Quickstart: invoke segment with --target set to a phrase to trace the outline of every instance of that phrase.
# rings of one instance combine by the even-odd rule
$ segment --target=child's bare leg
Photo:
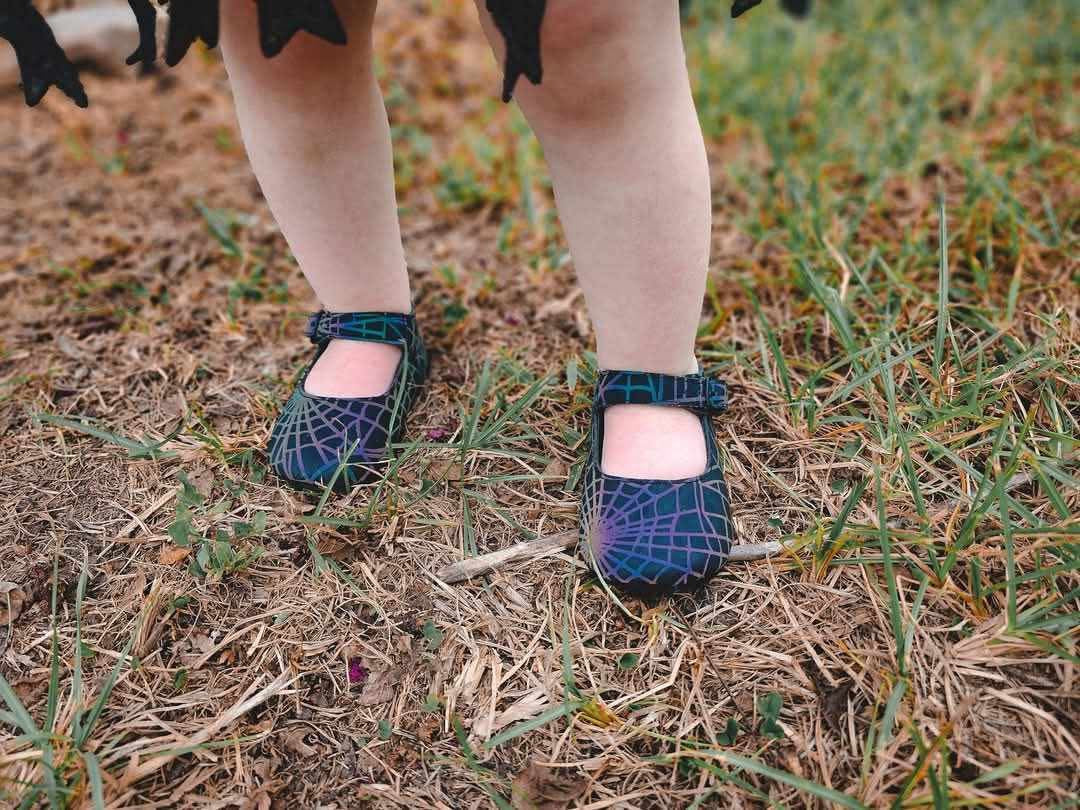
[[[652,0],[549,0],[543,31],[544,79],[539,88],[520,82],[515,94],[542,144],[552,175],[561,217],[595,327],[599,360],[603,368],[682,374],[695,372],[694,346],[704,293],[710,243],[711,197],[708,167],[701,130],[696,116],[683,52],[677,3]],[[603,466],[606,473],[636,478],[683,478],[703,473],[707,459],[699,419],[685,410],[645,406],[619,406],[606,411]],[[501,58],[502,42],[481,0],[477,0],[485,27]]]
[[[337,4],[350,40],[344,48],[301,34],[278,56],[267,60],[260,51],[255,3],[236,0],[222,4],[222,44],[245,144],[265,196],[304,273],[324,307],[332,311],[411,311],[411,298],[397,215],[389,125],[372,65],[372,29],[376,0],[339,0]],[[370,396],[386,392],[401,356],[399,348],[375,343],[333,341],[309,375],[306,388],[315,395]]]

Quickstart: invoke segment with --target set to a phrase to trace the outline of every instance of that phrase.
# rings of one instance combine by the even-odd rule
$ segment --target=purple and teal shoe
[[[291,397],[284,406],[271,434],[268,449],[271,466],[277,474],[291,484],[304,488],[322,488],[334,481],[335,489],[346,490],[358,484],[371,482],[380,476],[379,466],[387,460],[389,446],[400,439],[404,431],[406,417],[415,403],[428,371],[428,358],[414,315],[390,313],[331,313],[323,311],[311,316],[306,334],[318,347],[314,360],[301,375]],[[386,343],[402,347],[402,359],[390,389],[385,395],[362,398],[317,397],[306,392],[305,383],[311,367],[333,339]]]
[[[725,564],[735,536],[728,489],[724,480],[718,443],[710,417],[726,410],[729,396],[725,384],[699,374],[679,376],[623,371],[604,371],[598,378],[593,406],[590,453],[584,474],[580,532],[599,574],[614,587],[634,595],[652,597],[694,589],[713,577]],[[700,477],[680,480],[634,480],[605,474],[601,467],[605,409],[622,404],[664,405],[692,410],[700,416],[707,447],[707,469]]]

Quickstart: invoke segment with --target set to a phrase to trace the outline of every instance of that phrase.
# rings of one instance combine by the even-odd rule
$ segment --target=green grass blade
[[[27,737],[40,738],[46,734],[37,727],[29,713],[5,678],[0,673],[0,697],[8,707],[11,717],[15,724]]]
[[[72,694],[71,698],[73,710],[72,729],[72,736],[77,739],[81,737],[82,729],[82,709],[81,705],[83,682],[83,658],[82,623],[81,619],[86,587],[88,579],[88,569],[85,564],[82,569],[77,587],[75,609],[75,628],[76,632],[72,684]]]
[[[907,691],[907,682],[906,678],[900,678],[894,684],[882,715],[879,731],[877,737],[876,751],[881,751],[892,739],[896,717],[903,699]]]
[[[1017,604],[1017,595],[1015,549],[1011,518],[1008,507],[1003,498],[999,503],[1003,534],[1004,536],[1006,580],[1007,626],[1010,631],[1016,630],[1018,613]]]
[[[75,747],[81,749],[92,732],[103,711],[116,684],[123,666],[127,663],[131,649],[134,643],[137,633],[133,632],[124,648],[115,665],[105,680],[100,694],[86,716],[79,736],[74,739]]]
[[[59,573],[58,565],[59,557],[59,550],[54,551],[50,604],[51,608],[50,659],[50,670],[47,693],[46,715],[43,728],[46,733],[53,733],[58,704],[60,688],[60,661],[59,642],[57,628],[57,600]]]
[[[869,483],[868,479],[863,478],[856,485],[846,499],[840,513],[830,529],[823,552],[826,557],[843,532],[851,513],[862,497]]]
[[[93,753],[84,750],[81,754],[84,761],[91,790],[91,799],[95,810],[106,810],[102,773],[99,761]]]
[[[177,453],[173,451],[161,451],[156,444],[138,441],[97,426],[90,420],[82,421],[54,414],[44,412],[36,414],[35,418],[40,422],[79,432],[123,448],[134,458],[142,458],[165,459],[176,457]]]
[[[883,493],[880,468],[875,468],[875,495],[877,503],[878,521],[878,536],[882,550],[884,575],[888,589],[890,621],[897,649],[896,654],[898,670],[902,675],[906,673],[906,655],[904,643],[903,621],[893,560],[891,532],[887,524],[887,510]]]
[[[949,330],[949,306],[950,272],[948,257],[948,230],[946,209],[944,197],[939,202],[939,263],[937,319],[934,346],[934,362],[933,371],[936,380],[940,383],[944,359],[945,340]]]
[[[833,805],[858,810],[865,810],[866,806],[856,798],[786,771],[767,765],[756,759],[724,751],[710,750],[708,754],[729,765],[790,786],[804,793],[815,797]]]
[[[543,727],[555,720],[575,714],[585,705],[580,701],[573,701],[552,708],[533,718],[514,725],[493,737],[484,746],[490,750],[530,732]]]

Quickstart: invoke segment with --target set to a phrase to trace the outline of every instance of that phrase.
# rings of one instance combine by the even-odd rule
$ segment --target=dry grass
[[[765,11],[728,38],[722,24],[696,18],[688,36],[717,185],[713,283],[701,330],[701,355],[736,384],[736,409],[720,423],[744,542],[783,541],[790,551],[777,560],[734,565],[703,595],[655,605],[613,602],[574,554],[559,553],[452,588],[432,575],[448,562],[575,527],[577,463],[587,416],[590,338],[536,146],[517,114],[496,104],[497,75],[462,1],[386,5],[379,34],[395,134],[404,224],[421,317],[434,346],[434,378],[396,472],[384,485],[325,500],[293,494],[264,473],[262,449],[272,417],[307,349],[299,333],[312,299],[260,197],[238,141],[223,73],[214,55],[138,83],[88,78],[94,106],[82,113],[52,95],[37,112],[0,98],[0,296],[0,581],[0,674],[12,690],[0,723],[0,803],[92,804],[97,788],[110,806],[564,807],[1070,805],[1080,788],[1077,473],[1078,344],[1075,41],[1063,2],[1041,1],[1027,20],[1003,0],[907,13],[884,3],[836,2],[803,29]],[[12,696],[48,734],[18,732]]]

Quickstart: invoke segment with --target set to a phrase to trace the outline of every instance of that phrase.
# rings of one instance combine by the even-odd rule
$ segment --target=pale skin
[[[694,344],[705,287],[711,230],[711,194],[705,149],[690,90],[675,2],[550,0],[542,34],[545,76],[539,88],[522,79],[514,94],[542,145],[552,175],[559,212],[596,333],[598,362],[602,368],[683,374],[695,371]],[[337,0],[350,44],[341,48],[301,34],[276,59],[266,60],[258,49],[254,3],[222,3],[222,43],[243,135],[256,175],[286,239],[322,305],[330,311],[410,311],[411,301],[394,191],[390,129],[371,61],[375,0]],[[677,479],[701,474],[706,466],[704,438],[697,416],[681,409],[621,405],[606,411],[603,467],[606,473],[630,478]],[[370,396],[386,392],[396,370],[400,350],[380,344],[334,341],[308,375],[307,390],[315,395]],[[501,62],[503,43],[479,0],[480,19]]]

